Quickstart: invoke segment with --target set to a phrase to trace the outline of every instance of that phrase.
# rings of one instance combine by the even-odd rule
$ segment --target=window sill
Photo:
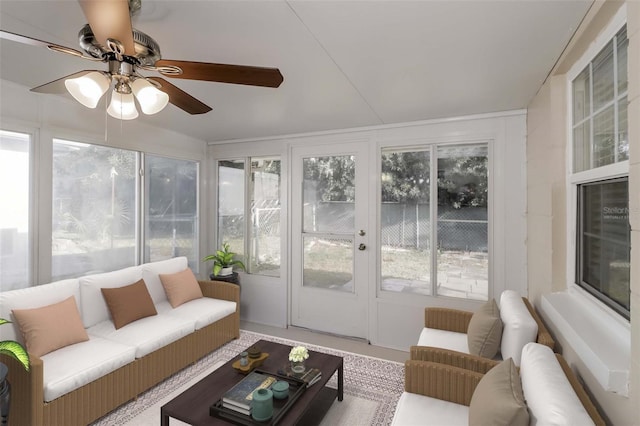
[[[543,295],[541,303],[541,312],[550,321],[554,328],[574,351],[600,384],[604,390],[623,396],[628,396],[630,373],[630,357],[631,335],[629,323],[615,314],[609,312],[582,290],[572,285],[567,291]]]

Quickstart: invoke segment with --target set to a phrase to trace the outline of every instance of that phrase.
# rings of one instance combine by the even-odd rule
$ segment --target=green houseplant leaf
[[[206,256],[201,260],[204,262],[209,261],[213,261],[214,263],[212,270],[212,275],[217,276],[222,268],[233,266],[236,266],[241,269],[245,271],[245,265],[239,260],[234,259],[236,253],[231,251],[229,244],[224,242],[221,249],[216,250],[215,254],[213,254]]]
[[[30,366],[30,361],[29,356],[25,348],[18,342],[11,340],[5,341],[0,341],[0,353],[10,356],[20,362],[23,367],[29,372]],[[10,321],[0,318],[0,325],[10,323]]]

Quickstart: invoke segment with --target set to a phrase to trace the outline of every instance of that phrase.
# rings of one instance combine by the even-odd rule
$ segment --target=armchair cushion
[[[500,346],[503,326],[498,307],[494,299],[492,299],[481,306],[479,310],[474,313],[469,323],[467,331],[468,348],[470,354],[493,359],[496,355]]]
[[[527,426],[529,422],[529,416],[525,402],[520,377],[511,357],[487,372],[479,382],[472,396],[469,408],[469,426],[493,425],[498,426]]]
[[[525,305],[521,296],[513,290],[506,290],[501,294],[500,305],[500,314],[503,324],[503,330],[501,344],[501,354],[503,359],[513,358],[514,363],[519,367],[522,349],[527,343],[536,341],[538,329],[538,325]]]
[[[469,407],[464,405],[405,391],[402,394],[396,406],[395,414],[392,422],[392,426],[435,425],[460,426],[467,426],[469,417]]]
[[[463,333],[424,327],[420,335],[417,344],[420,346],[425,346],[438,347],[465,353],[469,353],[467,334]]]
[[[529,343],[522,349],[522,361],[520,372],[524,394],[530,411],[531,425],[565,425],[569,424],[582,425],[594,425],[593,421],[575,392],[552,350],[548,347],[537,343]]]

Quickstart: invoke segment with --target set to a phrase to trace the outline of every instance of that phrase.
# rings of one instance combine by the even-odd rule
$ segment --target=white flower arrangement
[[[289,360],[293,362],[301,362],[307,359],[308,359],[309,355],[307,348],[303,346],[296,346],[291,349],[291,350],[289,354]]]

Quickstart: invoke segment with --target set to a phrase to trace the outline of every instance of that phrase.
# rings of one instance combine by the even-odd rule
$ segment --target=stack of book
[[[278,380],[275,377],[253,371],[251,372],[237,384],[224,394],[222,401],[222,406],[233,411],[247,415],[250,415],[251,409],[252,394],[256,389],[268,388]]]

